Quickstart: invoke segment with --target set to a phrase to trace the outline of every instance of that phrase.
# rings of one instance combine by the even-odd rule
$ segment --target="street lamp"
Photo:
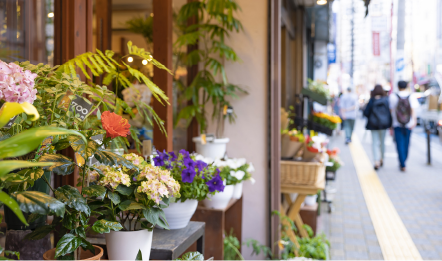
[[[323,5],[327,4],[327,0],[317,0],[317,4],[319,5]]]

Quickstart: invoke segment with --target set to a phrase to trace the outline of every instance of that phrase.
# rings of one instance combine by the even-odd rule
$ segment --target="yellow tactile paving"
[[[358,138],[354,135],[352,139],[352,143],[349,145],[352,157],[363,193],[378,240],[385,260],[422,260],[422,259],[413,241],[391,201],[376,173]]]

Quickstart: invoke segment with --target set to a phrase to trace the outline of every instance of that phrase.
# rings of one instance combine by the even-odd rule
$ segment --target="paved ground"
[[[388,135],[387,142],[385,166],[377,173],[403,223],[411,236],[423,259],[442,259],[442,200],[442,171],[442,147],[435,138],[432,142],[432,166],[426,166],[426,141],[421,129],[416,129],[412,138],[406,173],[399,172],[395,144]],[[331,243],[331,259],[384,259],[370,218],[348,147],[344,145],[342,136],[337,136],[331,140],[332,147],[337,145],[341,150],[341,157],[346,164],[338,172],[338,178],[335,184],[338,190],[334,201],[335,211],[331,214],[325,213],[325,205],[319,221],[320,225],[318,229],[327,234]],[[372,159],[370,133],[363,130],[364,123],[361,119],[357,124],[355,132],[358,136],[368,156]]]

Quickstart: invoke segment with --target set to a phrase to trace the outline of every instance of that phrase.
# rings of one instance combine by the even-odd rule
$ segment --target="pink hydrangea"
[[[37,90],[34,88],[35,84],[35,79],[38,75],[28,70],[24,71],[22,67],[14,63],[10,63],[8,64],[0,60],[0,100],[4,100],[7,102],[17,102],[19,103],[28,102],[32,104],[36,98]]]

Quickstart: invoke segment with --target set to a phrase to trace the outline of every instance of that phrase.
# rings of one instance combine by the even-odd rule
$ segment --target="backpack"
[[[404,97],[406,98],[402,98],[397,94],[398,99],[398,103],[396,109],[396,115],[397,121],[403,126],[401,127],[405,127],[406,124],[410,122],[411,118],[411,107],[409,99],[410,96]]]
[[[388,98],[384,97],[379,99],[374,99],[370,115],[369,114],[368,120],[369,124],[375,129],[380,129],[378,130],[386,129],[390,127],[391,127],[391,116],[389,107]]]

